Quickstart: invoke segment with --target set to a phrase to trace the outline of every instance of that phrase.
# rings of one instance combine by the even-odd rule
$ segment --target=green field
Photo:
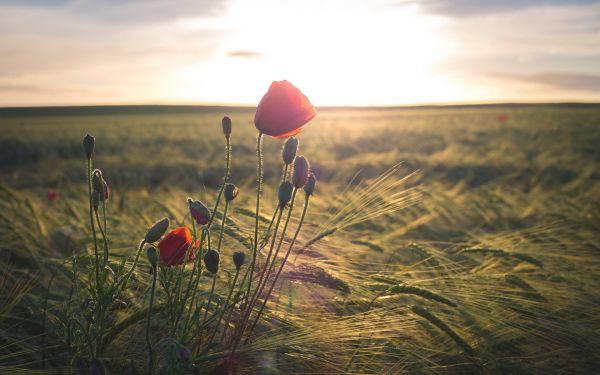
[[[267,310],[248,343],[240,347],[237,368],[240,373],[392,373],[592,374],[600,367],[600,105],[499,105],[427,108],[321,109],[300,135],[300,153],[308,158],[319,182],[305,224]],[[164,216],[174,223],[191,226],[186,198],[201,199],[211,208],[223,176],[225,145],[220,122],[225,114],[233,119],[231,180],[240,188],[240,195],[231,205],[223,246],[223,270],[217,281],[218,300],[223,300],[232,277],[231,252],[248,249],[254,221],[256,167],[254,109],[215,107],[92,107],[52,109],[0,109],[0,373],[69,373],[75,357],[90,359],[84,340],[67,343],[68,316],[85,316],[86,301],[73,290],[74,277],[83,288],[93,248],[89,224],[85,158],[81,142],[87,132],[97,137],[94,166],[101,169],[112,191],[107,208],[107,234],[113,264],[132,258],[149,225]],[[128,306],[108,314],[103,361],[113,374],[144,373],[146,361],[145,318],[151,274],[144,254],[129,290],[120,297]],[[282,166],[280,155],[282,141],[266,137],[263,148],[265,185],[261,213],[265,230],[275,207]],[[157,344],[157,367],[166,374],[193,370],[173,367],[168,337],[183,342],[195,353],[196,338],[166,327],[167,310],[156,310],[152,336]],[[195,357],[198,372],[220,372],[222,347]],[[197,294],[209,292],[211,278],[203,274]],[[80,276],[73,276],[73,258],[81,262]],[[157,288],[158,305],[167,298],[163,289]],[[290,228],[295,228],[300,211],[295,209]],[[58,192],[60,199],[48,201],[48,192]]]

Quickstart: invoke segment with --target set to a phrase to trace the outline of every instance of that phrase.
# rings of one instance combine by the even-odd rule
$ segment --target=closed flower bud
[[[88,134],[84,137],[83,142],[83,144],[84,150],[88,159],[90,159],[93,154],[94,150],[95,142],[95,138]]]
[[[310,167],[307,159],[303,156],[297,156],[294,162],[294,171],[292,179],[293,185],[297,188],[301,188],[306,184],[308,177]]]
[[[92,173],[92,187],[94,191],[102,192],[104,189],[103,178],[102,173],[99,169],[95,169]]]
[[[294,187],[289,181],[285,181],[280,184],[278,194],[279,205],[280,207],[284,207],[290,202],[292,195]]]
[[[198,225],[206,225],[210,219],[210,211],[206,205],[199,201],[194,201],[190,198],[188,198],[188,202],[190,210],[190,213]]]
[[[106,181],[107,180],[103,180],[103,187],[104,195],[104,199],[106,202],[109,198],[109,187]]]
[[[158,241],[166,231],[168,228],[170,223],[168,218],[163,218],[155,223],[147,232],[145,238],[145,242],[152,243]]]
[[[304,189],[306,196],[311,196],[314,192],[316,183],[316,179],[315,175],[311,172],[308,177],[306,184],[304,185]]]
[[[287,165],[291,164],[296,156],[297,151],[299,142],[297,138],[293,137],[289,137],[286,141],[283,146],[282,152],[282,156],[283,162]]]
[[[219,267],[220,255],[218,251],[211,249],[205,253],[204,258],[204,262],[206,267],[208,271],[214,274],[218,272]]]
[[[147,256],[149,261],[153,268],[155,268],[157,265],[159,259],[159,255],[156,248],[153,246],[149,246],[147,249]]]
[[[231,134],[232,130],[232,123],[231,119],[227,116],[224,116],[222,120],[222,126],[223,132],[226,138],[229,138]]]
[[[227,201],[231,201],[237,197],[239,190],[236,185],[235,185],[231,183],[226,183],[224,187],[224,194],[225,198]]]
[[[237,271],[239,271],[245,261],[245,253],[240,251],[241,252],[234,252],[233,255],[233,261]]]

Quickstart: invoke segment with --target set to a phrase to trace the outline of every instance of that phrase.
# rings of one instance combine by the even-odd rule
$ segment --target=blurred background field
[[[600,363],[600,118],[599,105],[498,105],[488,106],[364,109],[324,108],[300,135],[300,153],[309,159],[319,182],[308,227],[302,234],[302,244],[319,235],[324,238],[304,250],[287,273],[259,335],[268,330],[270,337],[250,344],[255,369],[284,373],[300,363],[302,372],[326,373],[467,372],[486,369],[496,373],[592,373]],[[0,369],[53,367],[48,353],[42,361],[39,348],[55,341],[47,328],[53,320],[30,324],[48,304],[39,301],[53,275],[60,260],[89,248],[86,212],[85,161],[80,140],[87,132],[96,136],[96,167],[101,168],[111,188],[109,215],[112,247],[124,254],[132,252],[149,224],[162,215],[184,223],[188,195],[211,203],[223,172],[224,146],[219,120],[226,114],[233,119],[233,181],[241,188],[232,218],[242,233],[251,232],[252,222],[242,211],[253,206],[256,166],[253,109],[216,107],[142,107],[0,109],[0,259],[2,263],[0,309]],[[280,175],[279,140],[267,138],[264,145],[266,186],[264,215],[269,217],[274,206],[274,188]],[[462,346],[421,312],[422,306],[443,321],[466,343]],[[435,293],[428,298],[418,294],[389,291],[392,285],[406,285]],[[133,357],[144,345],[126,347],[127,335],[123,335],[118,355]],[[243,238],[226,238],[229,252],[243,246]],[[411,189],[399,196],[385,189],[385,184]],[[364,188],[375,183],[376,188],[365,207]],[[386,182],[378,184],[376,178],[396,165]],[[140,306],[131,302],[131,314]],[[453,303],[438,302],[441,296]],[[399,204],[386,207],[386,200]]]

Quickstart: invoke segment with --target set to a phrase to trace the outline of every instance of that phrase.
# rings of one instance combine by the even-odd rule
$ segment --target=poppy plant
[[[258,105],[254,120],[255,126],[260,132],[276,138],[283,138],[292,136],[300,132],[303,126],[315,117],[316,112],[313,106],[305,95],[297,88],[289,82],[285,81],[274,81],[267,92],[263,97]]]
[[[190,261],[193,260],[193,253],[191,252],[192,240],[191,232],[185,227],[178,227],[164,236],[164,238],[159,242],[158,246],[160,250],[160,257],[163,264],[169,266],[182,265],[186,260]]]

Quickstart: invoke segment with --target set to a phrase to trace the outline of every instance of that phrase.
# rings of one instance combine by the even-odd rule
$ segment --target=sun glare
[[[317,2],[296,8],[284,2],[264,2],[260,4],[240,1],[230,7],[231,11],[219,19],[186,20],[183,25],[190,28],[220,30],[227,31],[217,53],[206,61],[192,63],[174,74],[171,95],[178,100],[205,101],[217,97],[232,103],[255,103],[270,81],[285,79],[295,82],[318,105],[378,105],[455,100],[459,96],[455,86],[435,72],[435,64],[450,52],[451,45],[444,43],[439,31],[442,20],[418,13],[417,8],[405,7],[390,8],[347,2]]]

